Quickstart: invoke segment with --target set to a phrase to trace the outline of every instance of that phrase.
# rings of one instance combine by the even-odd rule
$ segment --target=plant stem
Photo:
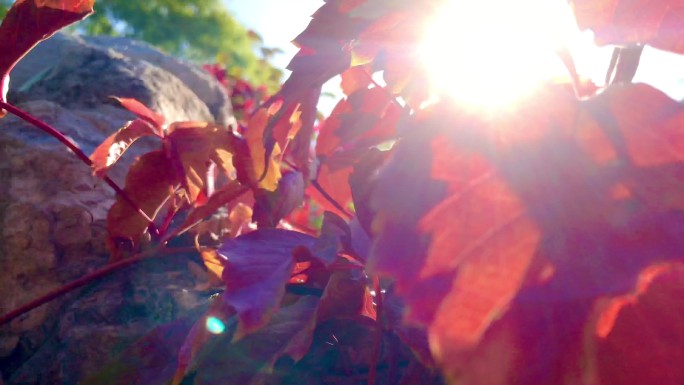
[[[84,163],[91,168],[92,162],[88,156],[71,140],[58,130],[37,118],[31,115],[27,112],[9,103],[0,101],[0,109],[4,109],[23,120],[41,130],[56,139],[63,144],[69,149]],[[143,211],[136,204],[113,180],[105,174],[102,178],[112,189],[147,221],[150,234],[154,237],[158,236],[157,230],[152,219]]]
[[[328,194],[318,182],[316,179],[311,181],[311,185],[327,200],[339,211],[343,214],[349,219],[353,219],[353,215],[347,212],[333,197]]]
[[[76,289],[84,286],[98,279],[111,274],[119,270],[133,265],[145,259],[176,253],[186,252],[196,250],[192,247],[188,248],[168,248],[162,246],[134,255],[133,257],[126,259],[107,265],[84,276],[51,291],[40,297],[33,300],[28,303],[18,307],[0,317],[0,326],[18,317],[67,293]]]

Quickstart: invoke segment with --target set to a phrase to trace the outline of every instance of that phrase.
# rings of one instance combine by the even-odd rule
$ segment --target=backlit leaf
[[[125,192],[150,218],[154,219],[161,208],[171,195],[177,183],[176,177],[171,164],[163,150],[150,152],[141,156],[132,164],[126,177]],[[107,221],[107,227],[110,237],[119,237],[137,242],[147,228],[148,222],[131,207],[121,196],[117,196],[117,200],[108,212]]]
[[[224,174],[231,175],[233,170],[232,155],[234,149],[232,133],[217,125],[205,122],[178,122],[170,125],[168,134],[166,138],[169,150],[183,186],[188,193],[191,203],[195,203],[201,193],[210,196],[210,192],[206,191],[208,184],[208,180],[214,178],[210,171],[210,165],[214,163]]]
[[[264,132],[271,116],[267,108],[261,108],[249,119],[244,136],[247,148],[248,154],[243,154],[239,159],[244,168],[248,178],[252,182],[259,181],[259,187],[269,191],[274,191],[277,187],[278,180],[281,178],[280,166],[275,160],[280,154],[280,147],[276,144],[273,148],[268,159],[268,163],[265,163],[267,150],[264,145]]]
[[[224,269],[222,278],[226,282],[225,301],[237,311],[239,323],[235,338],[239,339],[265,325],[277,310],[294,267],[295,261],[292,254],[297,246],[310,247],[314,241],[313,237],[301,233],[279,229],[270,229],[266,228],[257,230],[225,242],[219,249],[219,254],[227,261]]]
[[[401,109],[387,93],[384,89],[376,87],[369,89],[359,89],[346,99],[340,101],[322,127],[317,141],[316,152],[318,157],[329,157],[338,149],[346,150],[359,149],[377,145],[392,138],[396,131],[396,126],[401,114]]]
[[[647,44],[659,49],[680,53],[684,53],[684,39],[681,34],[684,30],[684,4],[676,0],[660,0],[656,1],[640,0],[571,0],[579,28],[590,29],[594,32],[596,42],[601,45],[610,44],[620,45],[637,44]]]
[[[95,174],[99,176],[105,175],[109,168],[116,163],[123,154],[137,139],[147,136],[157,135],[154,129],[147,123],[140,119],[136,119],[127,123],[115,133],[106,138],[94,151],[90,157]]]
[[[359,66],[355,66],[348,69],[341,74],[341,84],[340,86],[344,94],[348,96],[358,90],[367,88],[371,83],[371,68],[367,65],[361,65]]]
[[[376,271],[392,275],[408,307],[407,319],[428,325],[431,350],[452,378],[465,371],[463,382],[478,384],[539,383],[542,373],[523,369],[517,364],[519,350],[533,356],[544,350],[527,340],[534,339],[565,348],[547,352],[543,367],[562,366],[548,375],[548,383],[561,383],[580,376],[581,346],[567,337],[581,332],[595,297],[631,291],[641,270],[654,262],[679,258],[684,252],[680,229],[684,219],[681,212],[682,149],[679,124],[684,116],[682,106],[651,87],[640,85],[616,86],[586,102],[578,102],[566,89],[549,86],[531,99],[521,102],[513,114],[477,115],[454,104],[420,111],[407,128],[408,135],[396,147],[388,164],[382,169],[373,194],[375,241],[370,266]],[[510,366],[510,372],[488,373],[474,369],[493,365]],[[514,349],[498,357],[512,362],[485,362],[496,349]],[[509,308],[526,289],[533,300]],[[500,317],[506,318],[493,326],[493,338],[486,333]],[[538,323],[555,325],[546,332]]]
[[[653,266],[642,273],[637,293],[612,300],[612,311],[614,315],[613,325],[609,331],[597,331],[602,334],[598,336],[596,355],[598,375],[602,385],[633,384],[680,384],[684,379],[684,370],[679,363],[684,359],[684,352],[681,348],[684,340],[684,265],[680,263]]]
[[[181,226],[184,229],[190,228],[204,219],[215,213],[218,209],[227,205],[242,195],[248,190],[246,187],[242,186],[236,181],[231,181],[231,182],[223,186],[212,194],[204,205],[198,206],[192,209]]]
[[[94,0],[19,0],[14,3],[5,16],[0,27],[0,101],[6,101],[6,95],[9,88],[9,74],[17,62],[39,42],[48,38],[63,27],[83,19],[93,12]],[[0,118],[7,113],[0,108]]]
[[[296,208],[300,206],[304,198],[304,181],[303,176],[300,172],[294,171],[289,171],[284,173],[281,179],[279,180],[277,189],[272,192],[264,190],[259,190],[255,192],[256,201],[254,207],[254,221],[261,227],[274,227],[286,216]]]
[[[126,109],[151,125],[156,130],[156,134],[160,136],[164,136],[163,127],[165,120],[163,116],[153,111],[137,100],[132,98],[127,98],[111,97],[116,100]]]

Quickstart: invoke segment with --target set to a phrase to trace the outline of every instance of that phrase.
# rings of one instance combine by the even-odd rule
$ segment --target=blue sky
[[[266,47],[281,48],[286,52],[275,58],[274,65],[284,68],[296,52],[296,48],[290,43],[300,32],[304,30],[310,21],[310,17],[324,2],[320,0],[223,0],[230,11],[242,24],[260,34]]]

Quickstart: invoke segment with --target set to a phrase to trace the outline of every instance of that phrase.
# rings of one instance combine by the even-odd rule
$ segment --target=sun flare
[[[563,0],[480,0],[474,1],[450,0],[440,11],[427,27],[420,50],[432,83],[437,92],[473,106],[496,109],[512,105],[514,101],[533,91],[539,84],[550,79],[568,74],[555,52],[562,44],[573,46],[580,37],[569,8]]]

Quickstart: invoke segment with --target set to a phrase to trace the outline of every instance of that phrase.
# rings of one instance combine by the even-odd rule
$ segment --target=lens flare
[[[208,317],[207,317],[205,325],[208,331],[213,334],[221,334],[225,331],[226,327],[224,323],[219,319],[217,317],[212,316]]]

